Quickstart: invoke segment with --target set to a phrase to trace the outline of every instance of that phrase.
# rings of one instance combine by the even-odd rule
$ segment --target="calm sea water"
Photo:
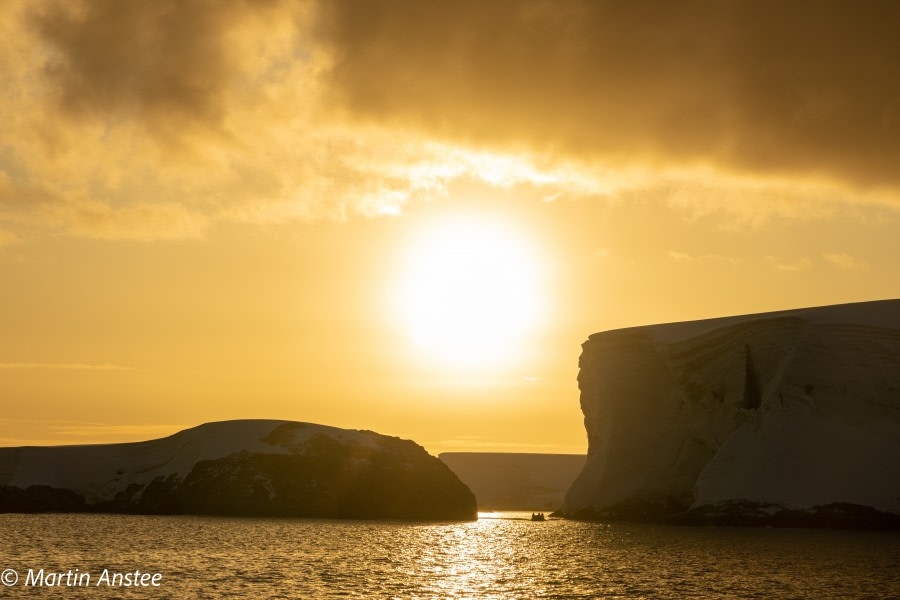
[[[0,596],[109,597],[395,598],[643,598],[725,597],[760,598],[900,598],[900,534],[804,530],[701,528],[589,523],[555,520],[535,524],[514,513],[482,514],[480,521],[462,524],[100,515],[0,515],[0,570],[14,569],[19,579],[15,587],[0,587]],[[91,582],[54,588],[23,587],[29,568],[34,573],[43,568],[45,573],[71,571],[91,575]],[[105,568],[108,573],[160,573],[159,586],[145,588],[96,586]]]

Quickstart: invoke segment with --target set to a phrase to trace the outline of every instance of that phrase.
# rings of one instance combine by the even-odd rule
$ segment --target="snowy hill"
[[[270,420],[240,420],[204,424],[158,440],[121,444],[45,447],[0,448],[0,511],[24,512],[100,510],[110,512],[224,514],[435,519],[475,519],[475,497],[444,464],[413,442],[366,431],[347,430],[315,424]]]
[[[595,334],[584,344],[580,362],[579,384],[589,443],[587,464],[566,495],[564,510],[570,515],[592,518],[654,519],[675,517],[724,523],[791,525],[896,525],[900,519],[900,299],[624,329]]]

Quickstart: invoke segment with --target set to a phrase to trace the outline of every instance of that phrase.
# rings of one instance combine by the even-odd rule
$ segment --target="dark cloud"
[[[498,186],[540,187],[542,197],[600,197],[615,201],[660,199],[696,218],[721,214],[755,225],[768,219],[833,218],[841,206],[858,205],[870,219],[871,209],[900,210],[900,175],[894,167],[900,154],[900,79],[893,76],[900,57],[900,3],[878,2],[618,2],[470,1],[214,0],[8,0],[0,10],[0,225],[7,245],[43,228],[109,239],[199,237],[220,220],[268,222],[398,213],[408,204],[446,194],[452,181],[469,178]]]
[[[528,144],[580,155],[595,155],[610,159],[674,162],[709,161],[727,169],[766,174],[828,177],[861,186],[900,186],[900,77],[895,76],[900,59],[900,3],[885,0],[780,2],[760,0],[711,2],[585,1],[378,1],[335,0],[323,3],[319,34],[333,52],[334,62],[327,79],[335,99],[361,117],[391,123],[401,123],[472,141]]]
[[[83,3],[59,2],[44,6],[34,12],[31,26],[55,52],[44,72],[58,92],[57,97],[65,111],[77,116],[118,114],[138,118],[157,128],[167,125],[181,127],[189,123],[205,127],[216,127],[223,116],[226,91],[241,76],[238,52],[243,49],[229,37],[244,20],[265,16],[276,3],[243,1],[215,2],[208,0],[155,0],[151,2],[124,2],[117,0],[94,0]]]

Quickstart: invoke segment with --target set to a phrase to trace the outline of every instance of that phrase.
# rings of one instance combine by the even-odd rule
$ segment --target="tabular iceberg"
[[[203,514],[345,518],[384,518],[437,520],[473,520],[477,517],[475,495],[440,461],[413,442],[368,431],[347,430],[315,424],[272,420],[242,420],[210,423],[179,432],[167,438],[137,443],[75,446],[0,448],[0,512],[95,511],[158,514]]]
[[[886,300],[617,330],[594,334],[583,344],[578,380],[589,443],[587,463],[565,496],[564,512],[578,518],[613,518],[774,525],[896,527],[900,524],[900,300]]]

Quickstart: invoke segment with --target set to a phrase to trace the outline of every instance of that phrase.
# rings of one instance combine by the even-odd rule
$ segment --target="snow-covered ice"
[[[589,442],[587,465],[567,493],[565,511],[570,514],[616,515],[640,507],[676,512],[737,501],[804,510],[835,503],[847,503],[900,514],[900,300],[887,300],[626,329],[593,334],[584,345],[580,361],[579,387]]]

